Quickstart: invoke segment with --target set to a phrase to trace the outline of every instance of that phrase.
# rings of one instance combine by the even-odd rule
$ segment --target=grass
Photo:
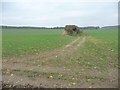
[[[108,45],[109,43],[109,46],[107,47],[114,49],[112,50],[118,51],[118,32],[117,28],[113,28],[115,29],[107,30],[101,30],[103,29],[99,30],[95,31],[97,30],[88,30],[84,31],[85,33],[97,39],[103,43],[105,44],[103,45]]]
[[[44,65],[48,65],[54,67],[52,66],[57,67],[62,67],[71,68],[69,69],[73,70],[77,68],[78,69],[77,72],[80,70],[84,69],[89,70],[87,69],[92,70],[96,70],[105,71],[110,68],[114,68],[118,67],[118,30],[116,29],[113,30],[97,30],[99,31],[93,30],[88,30],[84,31],[84,34],[87,34],[88,38],[84,44],[85,45],[83,45],[79,48],[78,49],[76,52],[71,55],[69,55],[69,54],[64,57],[65,58],[61,57],[60,57],[52,59],[45,61],[44,60]],[[39,62],[36,63],[42,65],[43,65],[41,61]]]
[[[46,30],[42,29],[43,30],[39,29],[3,29],[2,31],[3,35],[2,39],[3,49],[2,47],[3,51],[3,57],[14,57],[12,56],[16,57],[29,54],[33,54],[46,51],[51,50],[62,47],[63,46],[75,39],[77,37],[68,36],[64,36],[64,38],[62,34],[63,30],[48,30],[50,29]]]
[[[47,61],[41,62],[41,61],[36,63],[39,65],[48,65],[60,67],[62,66],[71,67],[76,67],[80,65],[84,67],[85,68],[91,68],[98,67],[104,69],[105,69],[106,65],[108,65],[108,63],[115,63],[111,65],[115,66],[119,66],[117,64],[118,57],[117,59],[118,53],[118,31],[116,27],[116,29],[108,30],[101,30],[103,29],[97,30],[84,30],[84,34],[88,36],[89,37],[86,41],[83,46],[79,48],[77,52],[76,52],[72,55],[65,56],[63,59],[63,57],[51,59]],[[68,43],[69,43],[77,37],[71,36],[62,36],[61,34],[63,30],[49,30],[29,29],[30,30],[20,29],[21,30],[14,29],[8,30],[10,29],[3,29],[3,57],[10,57],[24,55],[31,54],[35,54],[40,52],[44,52],[55,49],[63,47]]]
[[[83,30],[84,34],[82,37],[86,36],[87,37],[85,42],[79,47],[77,49],[74,53],[69,54],[69,52],[62,57],[59,57],[46,60],[39,60],[39,58],[34,60],[35,63],[33,63],[33,60],[25,62],[26,61],[22,61],[23,64],[25,64],[33,66],[39,66],[43,68],[46,67],[52,67],[52,70],[56,70],[56,72],[51,72],[48,70],[47,72],[43,72],[26,70],[19,70],[21,69],[11,70],[11,71],[17,75],[24,75],[30,78],[41,77],[48,78],[46,79],[51,80],[51,75],[53,79],[58,80],[62,80],[65,82],[74,82],[78,84],[83,83],[89,83],[90,86],[94,83],[101,83],[107,81],[107,83],[111,83],[109,82],[112,78],[113,77],[109,77],[109,72],[114,69],[117,69],[118,65],[118,30],[114,28],[115,29],[109,30],[101,30],[103,29],[95,30]],[[41,52],[45,52],[63,47],[77,38],[78,37],[70,36],[62,36],[61,34],[63,30],[47,30],[31,29],[27,30],[23,29],[19,30],[14,29],[8,30],[10,29],[3,29],[3,57],[19,56],[25,54],[25,55],[29,54],[33,54]],[[65,72],[60,72],[62,70]]]
[[[100,70],[103,69],[101,70],[106,70],[106,67],[109,68],[118,66],[118,56],[117,58],[118,54],[118,33],[117,29],[113,29],[115,30],[86,30],[85,29],[84,34],[86,34],[91,37],[87,39],[83,46],[78,49],[78,51],[69,56],[69,55],[63,58],[57,58],[49,60],[46,62],[43,63],[47,63],[45,64],[58,67],[63,67],[63,66],[73,69],[74,67],[79,68],[81,68],[82,65],[82,68],[90,69],[94,69],[96,68]],[[41,65],[41,62],[40,63]]]
[[[86,61],[88,57],[91,60],[93,61],[89,61],[93,63],[96,62],[94,65],[96,65],[96,63],[98,63],[97,67],[98,66],[101,68],[106,69],[107,65],[110,68],[112,64],[110,65],[109,65],[110,63],[117,64],[118,62],[118,30],[116,29],[112,29],[114,30],[106,30],[90,31],[85,31],[88,35],[92,36],[96,41],[91,41],[91,40],[86,42],[85,45],[86,46],[82,48],[82,51],[85,52],[85,55],[82,56],[86,56]],[[88,48],[85,48],[86,47]]]

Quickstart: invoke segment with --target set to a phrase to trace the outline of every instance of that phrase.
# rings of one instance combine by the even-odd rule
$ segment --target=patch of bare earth
[[[103,72],[96,70],[97,71],[85,70],[83,67],[82,69],[80,68],[74,67],[76,68],[69,68],[65,66],[61,67],[57,67],[49,65],[49,62],[48,64],[46,63],[59,58],[63,59],[62,58],[67,60],[68,57],[72,57],[77,50],[83,45],[86,40],[87,39],[91,39],[95,44],[96,42],[96,40],[90,37],[86,36],[84,37],[79,37],[75,40],[69,44],[64,47],[63,47],[60,49],[58,49],[51,51],[34,55],[30,55],[23,57],[8,59],[3,59],[3,87],[32,87],[47,88],[51,88],[58,87],[63,88],[61,87],[75,88],[73,87],[82,88],[87,88],[106,87],[110,88],[117,87],[117,81],[116,83],[117,78],[116,75],[117,77],[116,69],[111,69],[110,71],[106,72],[106,74],[105,76],[101,76],[103,75]],[[86,75],[89,75],[89,77],[86,77]],[[93,80],[91,84],[90,80]],[[103,78],[100,77],[105,77]],[[108,83],[109,82],[111,83]]]

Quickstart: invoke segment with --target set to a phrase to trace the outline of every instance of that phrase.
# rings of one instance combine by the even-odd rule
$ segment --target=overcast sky
[[[118,23],[118,1],[120,0],[2,0],[2,25],[6,25],[27,26],[45,26],[49,27],[60,26],[64,26],[67,24],[74,24],[80,26],[100,26],[113,25],[117,25]]]

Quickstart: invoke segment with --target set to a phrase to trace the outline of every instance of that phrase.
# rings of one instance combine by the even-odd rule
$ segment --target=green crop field
[[[94,87],[95,88],[106,87],[110,88],[111,87],[118,87],[118,81],[117,83],[118,77],[117,69],[118,67],[118,32],[117,28],[107,29],[87,30],[83,30],[83,34],[79,36],[74,36],[62,35],[63,30],[61,29],[21,29],[23,28],[15,29],[3,28],[2,31],[2,40],[3,68],[3,83],[12,85],[13,84],[19,87],[19,85],[24,86],[28,84],[35,87],[73,87],[90,88]],[[22,78],[27,81],[25,81],[25,82],[20,79]]]
[[[9,29],[3,29],[2,34],[3,32],[3,57],[11,57],[20,56],[28,54],[35,54],[41,52],[47,51],[48,50],[52,50],[58,48],[59,48],[70,42],[76,38],[77,37],[66,36],[62,37],[64,36],[62,34],[63,30],[53,30],[47,29],[49,30],[45,29],[47,30],[41,29],[13,29],[15,28],[11,29],[7,28]]]

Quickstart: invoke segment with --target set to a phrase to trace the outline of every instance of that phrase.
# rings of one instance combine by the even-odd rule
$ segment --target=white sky
[[[67,24],[75,24],[79,26],[100,26],[113,25],[117,25],[118,23],[118,1],[120,0],[2,0],[2,25],[6,25],[25,26],[45,26],[49,27],[58,26],[64,26]]]

